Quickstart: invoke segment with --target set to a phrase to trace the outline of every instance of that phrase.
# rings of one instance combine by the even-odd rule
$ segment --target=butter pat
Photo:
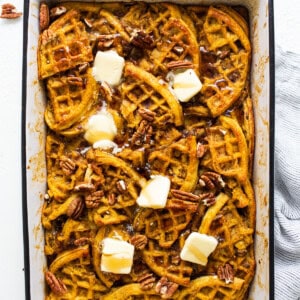
[[[112,141],[117,133],[117,128],[112,115],[108,112],[106,111],[103,111],[91,116],[87,122],[86,131],[84,135],[84,138],[91,144],[93,144],[101,140],[108,140]]]
[[[103,139],[104,140],[99,140],[94,143],[93,146],[94,149],[100,149],[105,150],[110,149],[114,149],[118,147],[118,145],[112,141],[111,140]]]
[[[119,84],[122,74],[125,63],[124,57],[119,56],[117,52],[112,50],[102,52],[104,51],[98,51],[95,57],[93,68],[93,75],[96,81],[104,81],[113,86]]]
[[[156,175],[151,178],[146,184],[140,193],[140,194],[137,200],[137,204],[142,207],[147,207],[156,209],[159,208],[164,208],[166,204],[170,188],[170,179],[167,177],[160,175]]]
[[[101,270],[101,271],[113,273],[118,274],[130,274],[133,262],[134,250],[134,246],[124,241],[111,238],[105,238],[102,242]]]
[[[218,243],[217,239],[211,236],[205,234],[201,234],[197,232],[192,232],[188,237],[185,242],[184,246],[180,254],[180,258],[183,260],[202,265],[206,265],[208,260],[208,256],[216,249]]]
[[[168,75],[167,77],[171,79],[171,85],[172,91],[180,102],[187,102],[200,91],[202,87],[202,83],[193,69],[188,69],[184,71],[179,73],[173,73]]]

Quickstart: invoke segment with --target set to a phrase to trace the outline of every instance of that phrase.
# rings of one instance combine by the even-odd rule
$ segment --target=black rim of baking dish
[[[269,132],[270,144],[269,163],[270,167],[269,190],[269,278],[269,300],[274,299],[275,280],[274,267],[274,139],[275,117],[275,53],[274,30],[274,7],[273,0],[269,0],[269,74],[270,78],[269,113]],[[23,10],[23,47],[22,86],[22,126],[21,130],[22,136],[21,144],[22,150],[22,199],[23,221],[24,263],[25,291],[25,296],[26,300],[31,300],[30,277],[30,255],[28,215],[27,196],[27,191],[26,140],[26,124],[27,80],[27,58],[28,36],[29,0],[25,0]]]
[[[23,233],[24,255],[24,265],[25,287],[25,296],[26,300],[31,299],[30,290],[30,266],[29,243],[29,235],[27,198],[27,189],[26,166],[26,105],[27,99],[26,95],[27,91],[27,56],[28,34],[28,28],[29,6],[29,0],[24,1],[23,14],[23,55],[22,78],[22,126],[21,130],[22,164],[22,198],[23,220]]]

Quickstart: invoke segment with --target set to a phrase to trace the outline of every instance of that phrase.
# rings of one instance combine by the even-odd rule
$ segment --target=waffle
[[[213,170],[220,174],[231,177],[235,177],[238,181],[243,182],[247,179],[248,173],[248,149],[245,137],[242,130],[239,125],[235,120],[222,115],[220,118],[220,124],[207,129],[207,136],[209,151],[211,155],[211,159],[210,163]]]
[[[95,102],[97,95],[97,86],[90,69],[86,72],[88,73],[81,74],[77,71],[63,76],[53,76],[47,80],[47,86],[48,104],[45,113],[45,120],[50,129],[56,131],[61,131],[67,129],[79,121],[92,106]]]
[[[70,10],[63,16],[52,23],[49,28],[43,31],[39,38],[38,53],[38,71],[40,79],[44,79],[60,72],[68,70],[82,64],[93,60],[92,50],[89,44],[88,37],[86,33],[84,24],[79,20],[80,16],[76,10]]]
[[[179,127],[183,121],[182,109],[178,102],[171,92],[165,87],[160,84],[159,80],[150,73],[140,68],[135,66],[131,63],[127,63],[124,72],[125,80],[121,87],[121,92],[123,97],[123,101],[120,109],[123,116],[128,123],[128,127],[138,127],[143,117],[138,113],[139,109],[146,109],[154,114],[154,119],[151,123],[159,127],[163,126],[168,123],[173,123]]]
[[[44,251],[46,256],[45,278],[46,284],[46,299],[129,299],[225,299],[239,300],[246,299],[255,273],[254,239],[256,209],[252,178],[253,159],[255,144],[254,118],[250,88],[250,71],[251,49],[247,16],[243,8],[224,5],[207,6],[136,2],[132,3],[87,3],[71,1],[61,4],[67,12],[51,18],[49,28],[40,33],[38,55],[39,78],[43,81],[47,98],[45,113],[46,132],[47,191],[41,213],[41,220],[45,235]],[[100,268],[103,262],[103,241],[107,238],[123,241],[134,252],[131,269],[125,274],[116,272],[115,260],[106,260],[113,265],[114,272],[105,272]],[[114,51],[125,60],[119,83],[114,85],[94,80],[94,60],[98,51],[109,51]],[[215,250],[205,259],[206,265],[193,263],[182,258],[182,250],[191,233],[200,233],[218,240]],[[91,145],[85,135],[90,117],[100,112],[111,113],[117,132],[110,139]],[[186,102],[178,101],[171,77],[187,69],[193,69],[202,84],[202,89]],[[161,184],[151,190],[151,186],[157,178],[166,182],[167,189]],[[153,204],[160,196],[160,189],[164,197],[165,205]],[[94,124],[104,129],[107,124]]]

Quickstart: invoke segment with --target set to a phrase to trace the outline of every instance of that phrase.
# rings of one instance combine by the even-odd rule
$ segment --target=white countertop
[[[0,272],[1,299],[18,300],[25,299],[24,286],[23,236],[22,221],[22,193],[21,162],[21,121],[22,85],[23,17],[15,20],[8,20],[0,19],[0,89],[1,93],[0,100],[1,104],[0,113],[0,135],[1,139],[0,156],[0,185],[1,189],[0,230],[1,249],[0,254],[1,259]],[[300,53],[300,42],[299,33],[300,25],[298,12],[300,11],[300,0],[274,0],[275,14],[275,30],[276,44],[278,44],[285,50]],[[10,1],[16,6],[19,11],[23,11],[23,1],[19,0]],[[1,1],[0,5],[7,2]]]

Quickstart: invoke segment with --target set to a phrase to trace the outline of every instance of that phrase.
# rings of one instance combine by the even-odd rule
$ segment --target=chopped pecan
[[[93,23],[92,20],[91,20],[87,18],[83,18],[84,23],[88,26],[86,27],[92,28],[93,27]]]
[[[0,18],[7,19],[14,19],[18,18],[23,15],[22,14],[21,12],[17,12],[15,6],[9,3],[7,3],[2,5],[2,9],[1,13]]]
[[[139,250],[143,250],[145,247],[148,241],[147,236],[141,234],[137,234],[132,237],[131,236],[130,242],[135,248]]]
[[[174,46],[173,49],[174,52],[178,55],[182,54],[184,52],[184,48],[180,46]]]
[[[134,30],[133,33],[131,40],[131,43],[135,46],[144,49],[152,49],[154,45],[154,41],[153,37],[146,33],[145,31],[141,30]]]
[[[171,263],[174,265],[179,265],[181,260],[179,255],[178,254],[176,255],[171,256]]]
[[[85,182],[81,182],[83,183],[78,183],[74,188],[75,191],[86,192],[92,192],[96,189],[95,188],[94,184]]]
[[[67,216],[73,219],[78,219],[81,215],[84,209],[84,202],[82,197],[80,196],[76,196],[70,204],[67,210]]]
[[[114,193],[112,193],[108,195],[108,204],[110,205],[114,205],[117,201],[117,199]]]
[[[56,277],[52,272],[48,271],[46,271],[45,274],[45,278],[47,283],[55,295],[62,296],[67,292],[67,289],[65,285],[62,281],[62,280]]]
[[[217,173],[213,172],[205,172],[200,176],[199,183],[202,187],[206,187],[207,189],[212,190],[219,187],[219,188],[223,188],[225,187],[225,183],[223,180],[221,175]]]
[[[83,63],[79,65],[77,66],[79,67],[77,67],[80,74],[85,73],[83,72],[87,71],[88,67],[89,67],[89,63],[88,62],[84,62],[86,63]]]
[[[67,10],[66,7],[62,6],[57,6],[52,8],[51,8],[50,12],[50,16],[51,18],[55,18],[60,16],[66,13]]]
[[[42,2],[40,5],[39,12],[39,21],[40,31],[43,31],[49,27],[50,20],[49,9],[48,5],[46,3]]]
[[[110,47],[114,44],[116,38],[120,37],[120,34],[106,34],[108,35],[102,34],[104,35],[100,35],[97,37],[98,43],[97,48],[98,46],[98,50],[104,50]]]
[[[145,143],[149,143],[152,135],[153,130],[151,125],[145,120],[142,120],[137,130],[133,135],[131,141],[132,144],[135,145],[139,146],[143,144],[145,141]]]
[[[140,108],[138,111],[138,112],[141,116],[141,117],[147,121],[152,122],[154,119],[156,115],[156,113],[151,111],[151,110],[144,108]]]
[[[63,156],[60,160],[59,164],[63,172],[68,176],[69,176],[75,172],[76,166],[75,162],[71,159],[65,156]]]
[[[237,256],[240,257],[246,256],[247,252],[247,250],[245,249],[236,249],[235,251]]]
[[[175,69],[188,68],[186,69],[190,68],[193,68],[194,66],[192,62],[186,61],[172,61],[168,63],[167,63],[166,67],[169,69]]]
[[[87,237],[82,237],[80,238],[79,238],[74,241],[74,245],[79,247],[82,246],[83,246],[90,243],[91,241],[91,239]]]
[[[205,154],[206,153],[208,148],[207,147],[207,146],[201,143],[198,143],[197,146],[197,150],[196,152],[197,158],[202,158]]]
[[[149,290],[154,286],[155,278],[153,274],[154,273],[146,272],[138,276],[137,281],[138,282],[140,283],[141,289],[145,291],[148,290]]]
[[[161,294],[162,299],[166,299],[171,298],[178,288],[178,284],[170,281],[165,277],[162,277],[157,284],[155,288],[155,291],[160,294]]]
[[[44,30],[41,36],[41,44],[44,46],[53,41],[56,40],[57,36],[52,30],[48,29]]]
[[[123,180],[119,180],[116,184],[116,186],[119,192],[122,193],[126,192],[127,190],[127,186],[125,181]]]
[[[113,96],[113,91],[111,87],[107,82],[103,81],[101,81],[100,86],[101,91],[103,96],[108,102],[112,102]]]
[[[217,271],[217,275],[219,279],[224,280],[226,284],[233,282],[234,278],[234,271],[232,266],[228,263],[227,263],[223,266],[219,266]]]
[[[99,207],[100,203],[101,203],[101,199],[104,195],[104,192],[101,190],[97,191],[96,191],[91,194],[86,196],[85,199],[85,203],[87,208],[95,208]]]

